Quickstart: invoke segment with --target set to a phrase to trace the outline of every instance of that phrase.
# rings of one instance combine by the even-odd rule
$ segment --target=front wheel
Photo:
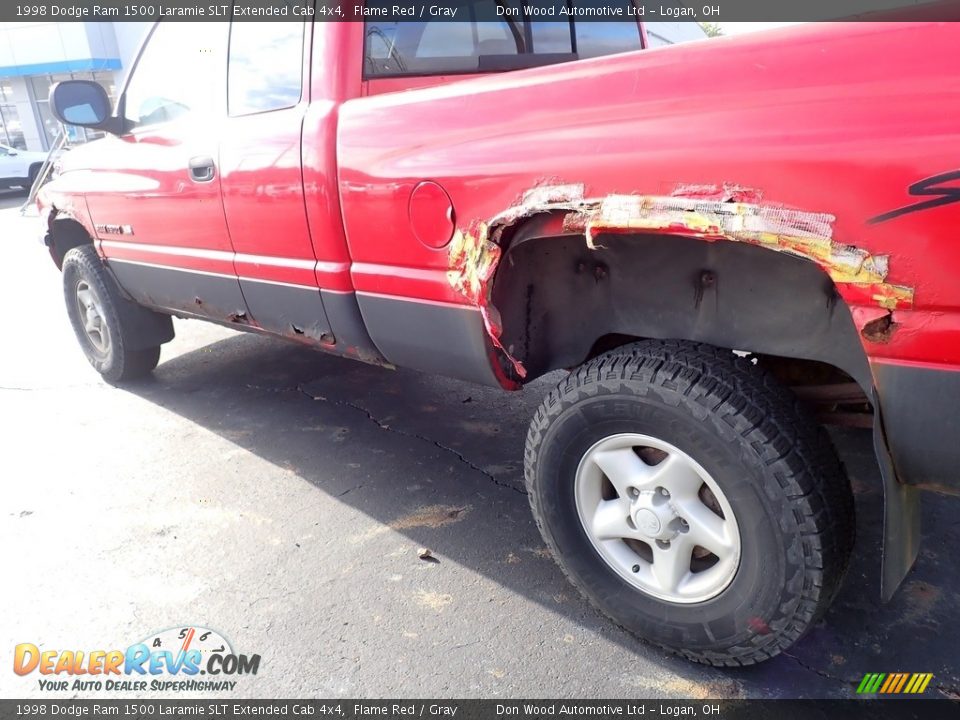
[[[161,345],[149,343],[145,347],[137,345],[133,331],[134,320],[128,317],[134,313],[151,313],[138,307],[122,296],[112,279],[106,272],[93,246],[85,245],[67,251],[62,266],[65,300],[69,318],[82,349],[90,364],[110,383],[118,383],[147,375],[158,365]]]
[[[575,371],[546,398],[532,422],[527,439],[525,471],[533,511],[545,539],[569,579],[601,611],[634,634],[695,661],[716,665],[748,665],[770,658],[797,641],[828,607],[846,570],[853,539],[853,501],[849,485],[827,436],[798,406],[791,394],[763,371],[728,351],[691,343],[650,341],[628,346],[596,358]]]

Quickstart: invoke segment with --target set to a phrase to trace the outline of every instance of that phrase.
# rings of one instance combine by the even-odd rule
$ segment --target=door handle
[[[191,179],[196,182],[209,182],[213,180],[215,176],[215,166],[213,158],[208,156],[197,156],[190,159],[188,165]]]

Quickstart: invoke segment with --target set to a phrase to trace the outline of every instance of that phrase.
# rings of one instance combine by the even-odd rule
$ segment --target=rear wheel
[[[650,341],[628,346],[594,359],[571,374],[543,402],[529,429],[525,473],[534,514],[546,541],[569,579],[607,616],[639,636],[693,660],[716,665],[748,665],[772,657],[798,640],[829,606],[847,565],[853,541],[853,504],[851,490],[826,434],[800,409],[791,394],[760,369],[726,351],[691,343]]]
[[[111,277],[106,272],[93,246],[84,245],[72,249],[65,255],[62,268],[65,298],[69,318],[82,349],[91,365],[109,382],[118,383],[147,375],[157,366],[160,355],[160,344],[145,347],[134,347],[130,328],[121,319],[121,313],[130,306],[137,311],[148,312],[137,307],[121,295]]]

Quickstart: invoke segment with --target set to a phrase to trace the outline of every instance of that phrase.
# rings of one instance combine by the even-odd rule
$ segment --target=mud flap
[[[881,598],[885,602],[890,600],[916,560],[919,551],[921,519],[920,510],[920,491],[915,487],[899,483],[886,440],[879,410],[874,427],[874,446],[884,484],[884,513],[881,582]],[[879,409],[879,403],[875,397],[873,406]]]

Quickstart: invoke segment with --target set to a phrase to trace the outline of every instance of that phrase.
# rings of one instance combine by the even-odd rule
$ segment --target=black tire
[[[694,661],[719,666],[747,666],[771,658],[797,641],[824,613],[840,585],[849,560],[854,534],[854,507],[849,484],[827,434],[801,409],[793,395],[770,375],[729,351],[687,342],[644,341],[601,355],[572,372],[543,402],[531,424],[526,442],[525,475],[534,516],[547,544],[570,581],[603,613],[633,634]],[[691,604],[663,601],[627,583],[598,553],[587,534],[576,507],[574,481],[581,458],[601,438],[628,432],[662,438],[700,463],[727,496],[738,522],[741,546],[739,564],[729,585],[713,598]]]
[[[85,245],[69,250],[65,255],[62,267],[65,300],[69,318],[82,349],[89,362],[108,382],[115,384],[147,376],[157,366],[160,355],[160,344],[137,347],[132,335],[131,320],[138,313],[149,312],[123,297],[113,280],[106,271],[92,245]],[[98,306],[97,314],[106,330],[107,342],[100,347],[85,328],[77,290],[82,285],[95,294]]]

